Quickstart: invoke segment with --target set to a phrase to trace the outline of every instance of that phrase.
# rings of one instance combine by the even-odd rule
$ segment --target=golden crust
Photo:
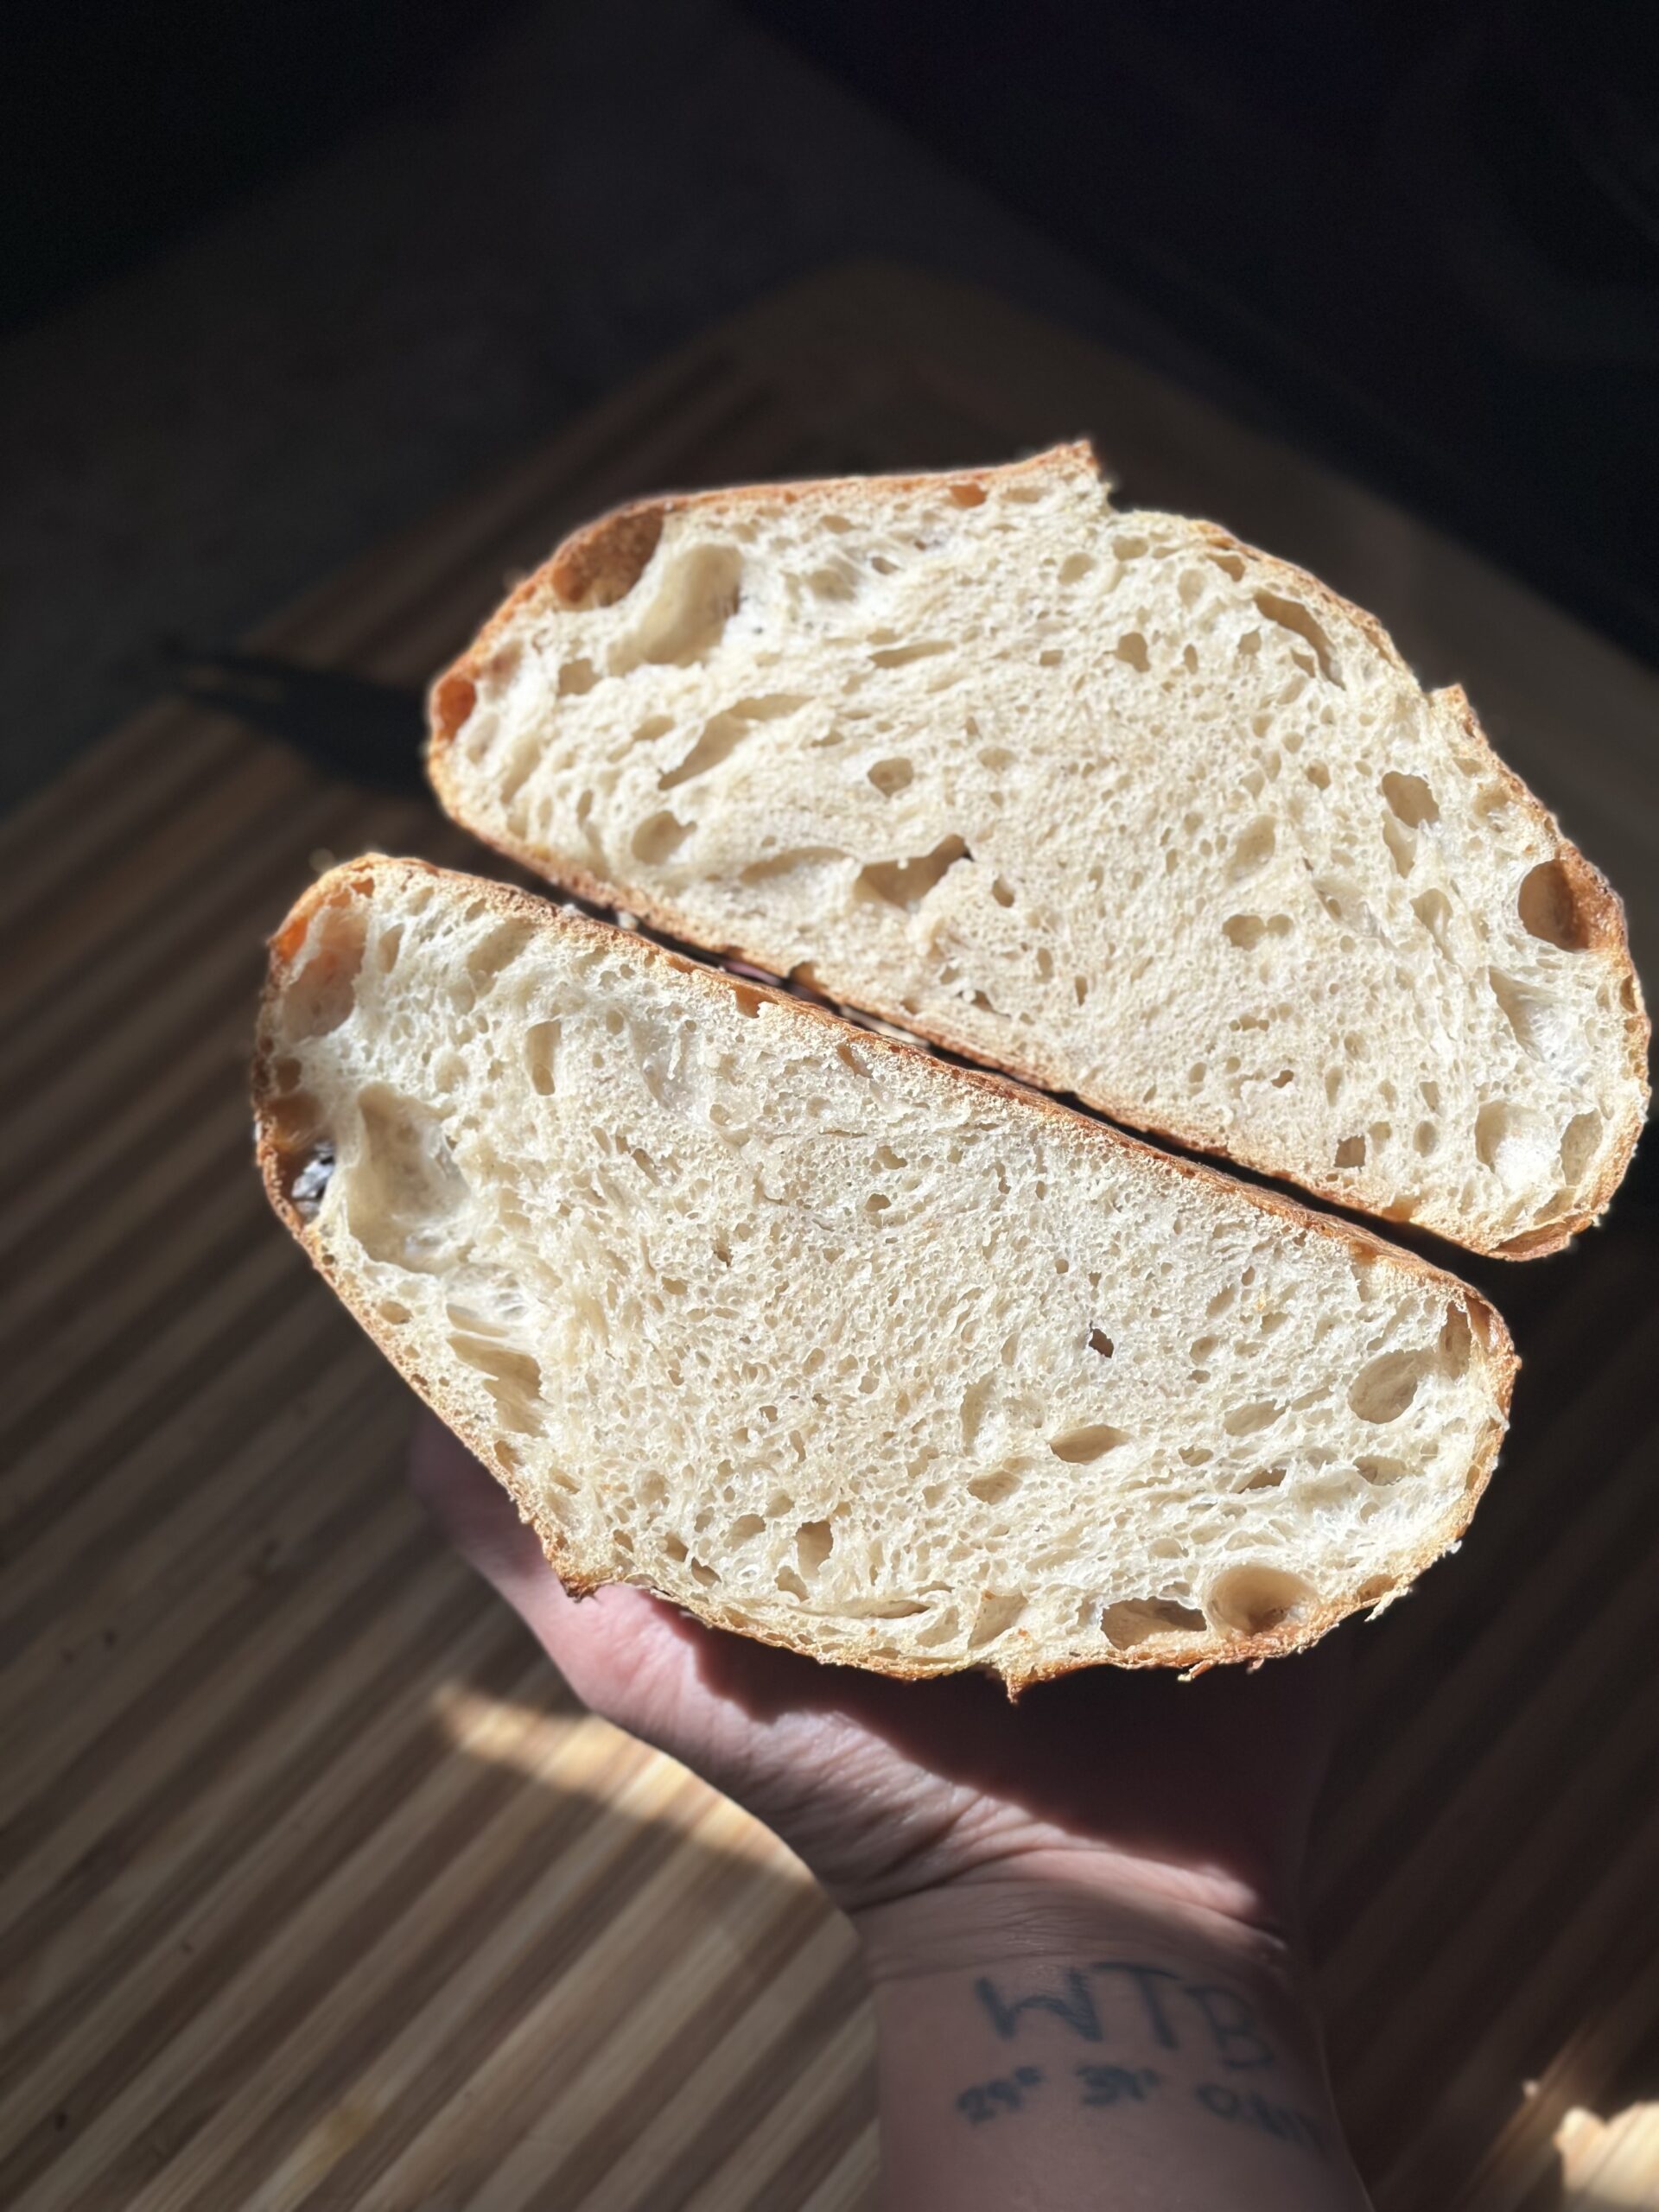
[[[272,1012],[290,982],[313,916],[321,906],[345,897],[372,898],[378,880],[421,874],[458,887],[501,917],[604,944],[623,938],[642,958],[673,968],[694,993],[713,999],[738,991],[758,992],[797,1020],[856,1037],[861,1052],[923,1062],[944,1080],[985,1090],[1022,1112],[1046,1118],[1105,1152],[1135,1154],[1154,1170],[1257,1207],[1300,1235],[1325,1237],[1459,1298],[1491,1376],[1497,1409],[1475,1454],[1463,1496],[1450,1518],[1402,1569],[1395,1587],[1413,1580],[1463,1535],[1492,1470],[1503,1440],[1518,1359],[1501,1316],[1479,1293],[1440,1268],[1356,1225],[1316,1212],[1286,1196],[1250,1187],[1200,1163],[1181,1160],[992,1072],[939,1063],[912,1045],[851,1027],[834,1013],[778,989],[727,975],[607,923],[556,909],[530,893],[412,861],[371,855],[336,868],[307,889],[271,940],[252,1071],[257,1162],[272,1206],[339,1298],[398,1371],[507,1489],[565,1588],[582,1598],[616,1577],[585,1568],[522,1480],[494,1460],[489,1440],[465,1407],[413,1367],[406,1347],[353,1293],[315,1224],[305,1221],[289,1195],[305,1138],[287,1123],[270,1068],[276,1053]],[[1358,1592],[1319,1608],[1305,1619],[1249,1636],[1196,1637],[1121,1650],[1108,1644],[1022,1665],[1013,1653],[983,1668],[1003,1679],[1011,1694],[1041,1681],[1097,1664],[1204,1671],[1219,1663],[1252,1663],[1310,1646],[1341,1619],[1376,1603],[1376,1595]],[[671,1600],[705,1623],[822,1660],[825,1653],[782,1629],[737,1619],[716,1601],[676,1592]],[[886,1660],[875,1669],[899,1679],[920,1679],[946,1670]]]
[[[503,605],[469,648],[434,684],[430,696],[429,778],[444,810],[483,842],[527,869],[592,904],[638,915],[663,934],[725,957],[765,967],[764,950],[699,933],[685,914],[635,886],[610,882],[484,825],[471,814],[448,756],[454,739],[472,710],[476,679],[498,638],[523,608],[550,600],[559,605],[612,603],[637,581],[671,512],[812,499],[831,504],[849,489],[899,489],[943,480],[982,499],[985,479],[1101,468],[1091,445],[1080,441],[1004,467],[880,479],[862,478],[716,490],[624,506],[572,535]],[[1622,1181],[1646,1118],[1649,1025],[1630,950],[1623,904],[1609,883],[1562,834],[1553,816],[1495,752],[1460,687],[1433,695],[1554,849],[1583,919],[1585,949],[1612,967],[1626,1017],[1627,1064],[1641,1102],[1629,1112],[1592,1192],[1575,1211],[1516,1237],[1494,1243],[1426,1211],[1413,1217],[1416,1224],[1486,1255],[1520,1259],[1556,1252],[1600,1217]],[[1356,1206],[1356,1197],[1329,1172],[1294,1173],[1285,1161],[1240,1138],[1221,1147],[1202,1130],[1173,1119],[1149,1121],[1139,1102],[1101,1086],[1084,1103],[1149,1134],[1274,1177],[1284,1177],[1338,1205]],[[1410,672],[1382,624],[1305,571],[1249,546],[1212,523],[1192,526],[1217,550],[1236,556],[1268,580],[1278,578],[1361,630],[1370,645],[1405,675]],[[873,989],[868,977],[814,964],[817,983],[828,997],[878,1017],[964,1058],[983,1061],[983,1046],[944,1027],[931,1026]],[[1007,1051],[995,1065],[1026,1082],[1064,1092],[1067,1071],[1030,1048]],[[577,601],[571,593],[603,588],[608,596]]]

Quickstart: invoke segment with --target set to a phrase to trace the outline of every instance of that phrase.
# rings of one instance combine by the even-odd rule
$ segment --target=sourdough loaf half
[[[671,936],[738,956],[1130,1122],[1479,1249],[1519,1256],[1554,1249],[1606,1205],[1644,1116],[1646,1027],[1618,899],[1490,747],[1460,691],[1425,694],[1377,624],[1312,579],[1201,523],[1114,509],[1086,447],[954,475],[765,487],[660,500],[615,514],[573,537],[512,598],[433,693],[432,778],[449,811],[493,845],[576,893],[641,913]]]
[[[1397,1592],[1462,1531],[1498,1450],[1515,1361],[1501,1320],[1476,1293],[1360,1231],[1159,1153],[1072,1110],[512,891],[412,862],[371,858],[334,870],[305,895],[274,942],[254,1078],[261,1162],[273,1204],[336,1291],[400,1370],[506,1485],[570,1588],[639,1583],[709,1621],[813,1655],[906,1676],[987,1667],[1015,1686],[1090,1663],[1203,1665],[1287,1651]]]

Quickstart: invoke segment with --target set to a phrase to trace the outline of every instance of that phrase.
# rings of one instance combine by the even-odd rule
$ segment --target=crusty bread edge
[[[636,914],[662,933],[719,955],[765,966],[765,951],[701,933],[680,909],[634,886],[612,882],[550,856],[482,822],[471,811],[449,757],[455,735],[471,711],[477,680],[498,638],[525,611],[543,601],[565,608],[615,603],[643,573],[670,512],[736,505],[760,499],[795,501],[938,481],[982,491],[984,479],[1070,472],[1082,461],[1100,474],[1092,446],[1080,441],[1007,466],[913,475],[742,486],[635,502],[573,532],[508,598],[467,649],[433,684],[429,696],[429,775],[441,804],[452,818],[502,855],[592,904]],[[1494,1242],[1429,1209],[1414,1213],[1412,1221],[1476,1252],[1512,1260],[1557,1252],[1600,1217],[1621,1184],[1646,1119],[1649,1027],[1630,950],[1624,905],[1605,878],[1565,836],[1554,817],[1495,751],[1464,692],[1456,685],[1429,696],[1452,718],[1536,830],[1551,842],[1587,925],[1586,951],[1611,963],[1624,1013],[1625,1066],[1637,1094],[1592,1189],[1575,1211],[1516,1236]],[[1150,1134],[1296,1184],[1338,1205],[1369,1212],[1361,1198],[1331,1173],[1298,1172],[1281,1158],[1243,1139],[1219,1147],[1207,1133],[1174,1117],[1150,1121],[1140,1103],[1100,1086],[1085,1094],[1084,1103]],[[1198,522],[1193,529],[1217,550],[1233,553],[1358,626],[1373,646],[1409,677],[1410,671],[1382,624],[1308,573],[1244,543],[1214,524]],[[865,1011],[968,1058],[986,1063],[985,1046],[937,1021],[924,1021],[870,988],[868,979],[814,964],[815,978],[828,997]],[[1068,1075],[1039,1053],[1012,1048],[994,1064],[1028,1083],[1065,1091]]]
[[[271,1205],[346,1308],[399,1372],[507,1489],[563,1585],[576,1597],[588,1596],[613,1577],[594,1575],[581,1565],[524,1481],[494,1462],[489,1438],[465,1406],[415,1369],[397,1335],[354,1294],[289,1197],[294,1169],[304,1153],[283,1139],[271,1065],[276,1049],[272,1019],[315,912],[341,892],[372,899],[377,880],[427,874],[503,917],[609,947],[620,940],[644,963],[664,963],[710,1001],[738,990],[755,991],[799,1024],[818,1024],[856,1039],[860,1052],[920,1059],[944,1079],[985,1090],[1023,1112],[1056,1121],[1104,1151],[1136,1153],[1159,1173],[1240,1198],[1300,1232],[1332,1239],[1459,1297],[1491,1378],[1497,1409],[1476,1447],[1462,1496],[1444,1525],[1400,1571],[1395,1587],[1404,1588],[1465,1533],[1503,1441],[1517,1359],[1503,1320],[1484,1297],[1453,1276],[1360,1229],[1313,1211],[1287,1197],[1242,1185],[1205,1166],[1178,1159],[992,1073],[941,1064],[909,1045],[853,1027],[834,1014],[784,993],[729,976],[610,925],[557,910],[531,893],[419,862],[371,855],[329,870],[301,897],[274,938],[260,1007],[252,1077],[257,1162]],[[1002,1679],[1012,1695],[1036,1682],[1096,1664],[1173,1667],[1195,1674],[1223,1663],[1253,1663],[1310,1646],[1344,1618],[1376,1602],[1368,1597],[1327,1603],[1302,1621],[1242,1638],[1215,1635],[1121,1650],[1105,1640],[1058,1660],[1021,1664],[1015,1650],[982,1665]],[[821,1660],[823,1655],[779,1626],[758,1627],[712,1601],[676,1592],[672,1601],[704,1622]],[[885,1662],[876,1671],[910,1680],[951,1670]]]

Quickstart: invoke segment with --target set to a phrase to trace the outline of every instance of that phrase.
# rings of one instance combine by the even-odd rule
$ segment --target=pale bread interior
[[[671,501],[597,527],[521,593],[435,696],[435,781],[461,821],[558,882],[645,913],[671,933],[746,957],[1128,1121],[1483,1250],[1549,1250],[1599,1211],[1619,1179],[1643,1116],[1645,1028],[1617,900],[1489,749],[1459,693],[1425,694],[1378,628],[1302,574],[1182,518],[1114,510],[1084,448],[971,476],[777,487]]]
[[[1512,1358],[1497,1317],[1457,1281],[1351,1230],[1155,1154],[1077,1115],[500,888],[410,863],[374,860],[339,869],[303,901],[276,944],[257,1077],[262,1148],[274,1198],[333,1284],[406,1374],[507,1484],[570,1583],[639,1582],[711,1620],[835,1660],[918,1675],[983,1665],[1017,1682],[1087,1663],[1205,1663],[1294,1648],[1351,1610],[1386,1601],[1461,1531],[1502,1434]]]

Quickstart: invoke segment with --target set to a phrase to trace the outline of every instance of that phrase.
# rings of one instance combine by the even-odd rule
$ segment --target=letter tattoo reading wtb
[[[1246,1998],[1224,1984],[1189,1980],[1180,1970],[1130,1960],[1101,1960],[1058,1971],[1049,1986],[1014,1992],[985,1975],[973,1982],[974,1995],[998,2039],[1013,2042],[1026,2027],[1052,2021],[1084,2044],[1128,2046],[1132,2059],[1146,2046],[1209,2063],[1235,2077],[1231,2082],[1203,2079],[1185,2085],[1197,2105],[1213,2117],[1326,2157],[1327,2146],[1317,2123],[1236,2076],[1278,2068],[1278,2056]],[[1160,2069],[1130,2063],[1090,2063],[1070,2069],[1081,2106],[1130,2109],[1166,2088],[1180,2088]],[[957,2110],[976,2126],[1023,2110],[1052,2082],[1048,2071],[1024,2063],[1007,2075],[967,2088],[956,2100]]]

